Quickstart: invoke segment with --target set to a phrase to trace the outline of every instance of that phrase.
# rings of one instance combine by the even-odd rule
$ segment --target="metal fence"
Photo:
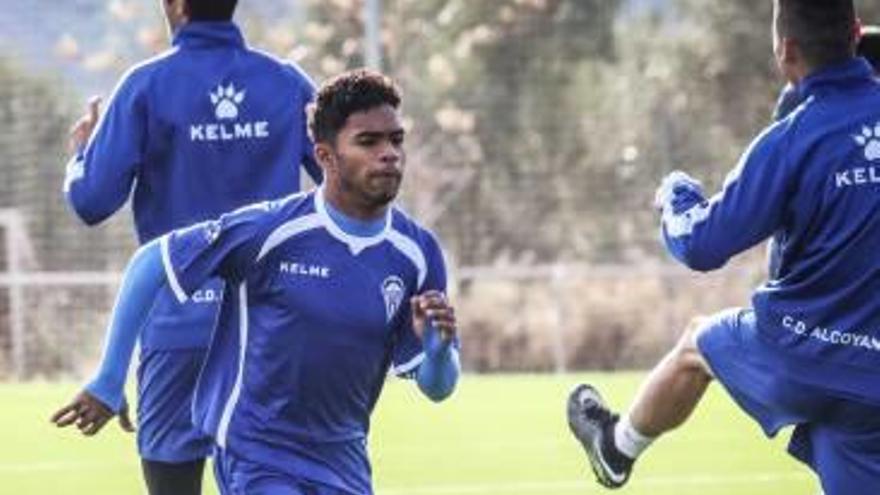
[[[650,204],[656,182],[672,168],[684,168],[706,179],[708,188],[720,182],[749,138],[767,122],[778,83],[767,65],[743,62],[769,57],[769,3],[681,0],[642,2],[629,0],[357,1],[292,0],[276,2],[241,2],[239,20],[251,44],[301,64],[318,81],[341,70],[366,64],[380,65],[403,86],[409,157],[403,202],[408,210],[437,232],[453,261],[455,299],[462,322],[465,366],[476,371],[534,370],[539,371],[647,366],[661,354],[691,315],[743,303],[762,275],[761,254],[751,255],[719,275],[694,275],[669,263],[656,240],[656,220]],[[54,2],[52,16],[41,17],[30,2],[12,2],[0,14],[0,77],[0,220],[0,376],[27,377],[84,373],[99,356],[102,336],[121,271],[135,247],[129,212],[121,212],[100,228],[83,228],[66,208],[61,192],[67,130],[92,92],[107,95],[126,67],[168,46],[156,6],[136,0]]]
[[[674,265],[621,266],[572,264],[464,267],[452,267],[451,291],[461,322],[465,368],[479,372],[518,371],[544,371],[563,372],[574,369],[613,369],[649,366],[668,348],[691,317],[745,303],[749,289],[761,278],[760,256],[755,254],[720,275],[696,275]],[[22,216],[13,210],[1,210],[0,224],[4,245],[0,275],[0,375],[17,379],[80,376],[89,373],[99,357],[105,328],[121,276],[119,271],[41,271],[33,256]]]

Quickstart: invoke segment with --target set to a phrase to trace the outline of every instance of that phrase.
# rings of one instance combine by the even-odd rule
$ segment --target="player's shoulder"
[[[134,64],[126,70],[121,79],[123,81],[140,81],[151,78],[154,74],[163,70],[171,64],[173,64],[179,52],[179,48],[173,47],[158,54]]]
[[[253,213],[258,217],[254,236],[262,241],[257,259],[261,259],[283,244],[311,231],[319,229],[323,224],[315,203],[315,190],[295,193],[280,199],[265,202],[255,207],[261,210]]]
[[[252,230],[259,231],[269,231],[286,221],[308,214],[308,193],[300,192],[282,198],[257,202],[245,205],[224,214],[220,218],[223,225],[240,224],[249,224]]]
[[[746,149],[745,156],[762,158],[775,156],[779,152],[786,153],[790,150],[793,138],[802,132],[805,117],[815,104],[813,97],[809,97],[800,103],[784,117],[771,123],[760,132],[752,141]]]
[[[862,128],[866,121],[872,122],[870,118],[866,119],[865,109],[880,108],[880,89],[872,94],[865,92],[855,95],[841,93],[829,96],[823,95],[810,95],[794,112],[781,122],[775,132],[768,139],[772,138],[789,143],[791,150],[806,154],[816,146],[825,143],[850,143],[853,134]],[[840,150],[847,149],[841,146]]]
[[[159,54],[134,64],[127,69],[120,78],[114,90],[114,95],[124,94],[133,95],[145,92],[155,78],[155,74],[161,71],[170,64],[178,51],[176,48],[171,48]]]
[[[233,214],[240,216],[253,218],[265,224],[282,223],[312,214],[316,211],[312,199],[314,194],[312,191],[301,191],[276,199],[259,202],[239,208]]]
[[[312,78],[296,63],[290,60],[280,58],[273,54],[252,47],[248,47],[247,52],[254,62],[261,65],[263,69],[283,79],[287,82],[295,85],[303,91],[310,93],[314,91],[315,84]]]
[[[418,246],[420,250],[428,254],[433,254],[442,250],[439,240],[433,232],[419,223],[406,212],[398,206],[393,206],[391,214],[391,230],[393,234],[409,241]]]

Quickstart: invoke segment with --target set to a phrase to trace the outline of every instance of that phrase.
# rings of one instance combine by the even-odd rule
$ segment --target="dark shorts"
[[[214,453],[214,466],[216,482],[221,495],[353,495],[338,489],[292,476],[275,470],[270,467],[262,466],[240,458],[228,451],[217,448]]]
[[[766,345],[758,338],[755,318],[752,310],[732,309],[717,313],[702,324],[696,343],[715,376],[741,408],[757,421],[768,436],[772,436],[785,426],[796,425],[788,448],[791,454],[811,467],[820,477],[825,495],[880,495],[880,408],[833,396],[816,386],[800,383],[780,373],[768,355]]]
[[[187,462],[205,458],[211,454],[213,442],[211,438],[198,430],[192,423],[192,400],[196,382],[206,353],[204,349],[190,350],[146,350],[141,353],[141,360],[138,370],[138,445],[140,456],[144,459],[169,463]]]

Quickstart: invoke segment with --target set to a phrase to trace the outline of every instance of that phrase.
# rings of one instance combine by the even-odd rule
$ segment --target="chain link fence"
[[[367,52],[404,88],[409,158],[402,204],[440,234],[455,273],[454,294],[462,322],[465,367],[478,371],[549,371],[643,367],[658,359],[692,315],[748,303],[748,292],[763,279],[763,255],[756,251],[716,275],[693,275],[669,262],[658,242],[651,200],[658,179],[674,168],[684,169],[705,180],[708,190],[716,188],[750,140],[768,121],[780,82],[771,63],[770,3],[763,0],[495,0],[477,3],[460,0],[282,0],[267,3],[242,0],[238,19],[252,45],[298,62],[318,81],[341,70],[365,64]],[[82,374],[99,358],[103,332],[120,273],[135,247],[130,212],[124,211],[97,228],[84,228],[67,209],[61,194],[67,130],[92,92],[108,94],[126,67],[168,46],[157,6],[134,0],[78,0],[53,4],[53,16],[38,23],[31,2],[8,2],[0,12],[0,81],[0,250],[0,376],[22,378]],[[367,35],[364,7],[379,4],[379,25]],[[860,0],[863,20],[880,19],[880,6]],[[381,43],[368,51],[367,38]]]

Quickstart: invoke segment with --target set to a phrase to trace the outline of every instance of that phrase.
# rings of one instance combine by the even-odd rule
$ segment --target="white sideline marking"
[[[583,480],[538,481],[530,482],[498,483],[491,484],[442,485],[400,488],[376,489],[377,495],[458,495],[520,493],[544,493],[548,490],[569,491],[576,493],[590,492],[605,493],[597,483],[593,481],[591,473],[585,473]],[[659,486],[670,485],[707,486],[775,483],[784,481],[812,479],[810,473],[790,471],[733,475],[664,476],[636,478],[630,481],[631,485]]]
[[[376,495],[459,495],[521,493],[544,493],[548,490],[569,491],[576,493],[592,492],[605,493],[592,479],[592,473],[585,473],[583,480],[567,480],[500,483],[479,483],[456,485],[439,485],[429,486],[377,488]],[[659,486],[673,485],[678,486],[708,486],[754,484],[769,484],[787,481],[813,479],[809,472],[788,471],[728,475],[662,476],[635,478],[629,482],[634,485]],[[130,468],[136,466],[136,462],[43,462],[34,463],[0,464],[0,473],[31,473],[52,471],[103,470],[113,467],[121,467]]]

